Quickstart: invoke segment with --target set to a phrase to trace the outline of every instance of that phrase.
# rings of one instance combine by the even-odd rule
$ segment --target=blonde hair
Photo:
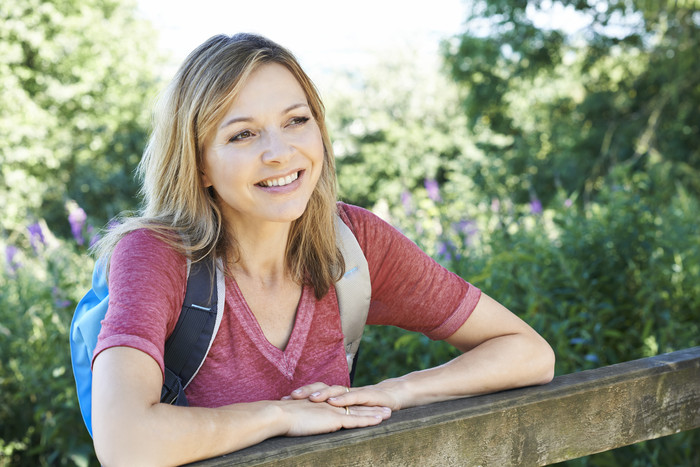
[[[116,243],[127,233],[142,228],[150,229],[170,245],[194,261],[199,261],[213,254],[223,258],[237,260],[239,252],[233,233],[228,231],[214,191],[204,187],[201,175],[205,141],[213,132],[251,73],[263,64],[276,63],[285,66],[297,80],[305,93],[312,113],[320,129],[324,147],[324,159],[320,178],[304,213],[291,225],[286,252],[285,265],[292,278],[299,283],[313,285],[317,299],[322,297],[343,272],[344,262],[335,242],[336,185],[334,156],[325,122],[325,110],[318,92],[291,52],[266,38],[250,34],[238,34],[233,36],[217,35],[204,42],[188,56],[159,101],[154,114],[154,128],[138,169],[141,180],[142,208],[138,216],[125,218],[121,224],[111,229],[95,248],[97,255],[106,259],[107,264]]]

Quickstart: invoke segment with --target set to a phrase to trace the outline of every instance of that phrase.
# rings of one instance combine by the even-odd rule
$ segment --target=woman
[[[96,452],[103,464],[179,464],[231,452],[275,436],[299,436],[378,424],[401,408],[551,381],[554,357],[549,345],[527,325],[485,294],[435,263],[406,238],[366,210],[336,202],[334,160],[324,120],[324,109],[315,88],[289,51],[264,38],[251,35],[215,36],[196,49],[186,60],[163,97],[156,115],[154,131],[140,166],[145,202],[141,216],[126,220],[99,244],[99,253],[110,259],[110,303],[93,361],[93,429]],[[334,285],[344,261],[335,244],[335,213],[351,228],[368,261],[373,295],[367,323],[395,325],[449,342],[465,353],[444,365],[364,387],[350,389]],[[177,321],[185,290],[187,257],[195,261],[213,255],[223,260],[227,281],[224,319],[206,360],[186,392],[191,408],[159,404],[163,373],[163,344]]]

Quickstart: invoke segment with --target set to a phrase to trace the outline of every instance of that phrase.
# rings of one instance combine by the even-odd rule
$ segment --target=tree
[[[481,148],[490,156],[481,168],[477,183],[496,196],[512,196],[521,203],[535,197],[547,202],[560,190],[581,195],[580,199],[590,199],[606,184],[612,183],[610,174],[648,172],[653,176],[658,198],[668,200],[675,192],[674,179],[695,195],[700,195],[700,64],[695,57],[700,41],[700,2],[690,0],[671,2],[653,2],[626,0],[535,0],[514,2],[505,0],[474,0],[465,25],[465,33],[444,44],[444,51],[452,75],[466,91],[463,103],[471,130],[477,133]],[[573,20],[581,27],[570,28]]]
[[[155,34],[147,23],[136,18],[134,2],[115,0],[26,0],[21,2],[0,0],[0,53],[3,57],[0,67],[0,157],[1,168],[0,201],[3,207],[2,229],[5,236],[13,236],[20,226],[43,217],[54,232],[69,235],[65,202],[75,200],[100,224],[124,209],[133,209],[136,189],[133,172],[144,146],[152,104],[157,82],[154,65],[160,61],[153,46]]]
[[[92,260],[87,257],[87,242],[83,242],[86,210],[95,225],[102,225],[121,210],[135,208],[133,171],[143,150],[152,102],[158,81],[154,71],[160,60],[153,46],[156,37],[147,22],[137,19],[133,1],[109,0],[0,0],[0,197],[3,213],[0,224],[0,392],[0,465],[90,465],[96,463],[90,439],[80,417],[67,344],[70,319],[76,303],[88,287]],[[68,239],[54,238],[52,231]],[[70,239],[72,233],[81,244]]]
[[[334,93],[326,98],[328,121],[336,157],[341,198],[349,202],[367,207],[386,202],[392,206],[400,206],[402,198],[417,190],[425,191],[426,179],[429,186],[438,186],[451,179],[453,174],[467,172],[472,159],[480,157],[470,141],[456,86],[440,73],[439,62],[421,59],[413,52],[405,51],[391,55],[378,57],[375,63],[363,70],[336,77],[332,80]],[[462,186],[462,193],[469,193],[469,186]]]
[[[599,365],[599,355],[605,354],[606,364],[630,358],[629,348],[646,346],[650,355],[668,347],[693,345],[694,319],[685,301],[697,284],[697,264],[698,239],[684,227],[698,225],[695,212],[700,194],[700,62],[696,59],[700,40],[700,1],[651,2],[638,0],[472,0],[463,33],[442,45],[450,73],[462,88],[468,124],[486,157],[480,159],[475,184],[490,197],[516,201],[516,205],[537,200],[539,213],[553,215],[554,225],[545,229],[547,216],[540,217],[531,238],[525,223],[516,220],[506,229],[495,229],[488,241],[496,255],[487,256],[483,271],[484,288],[503,287],[494,296],[514,295],[512,309],[527,308],[540,322],[545,334],[555,341],[567,363],[587,358]],[[689,432],[572,462],[578,465],[651,465],[659,462],[682,466],[696,463],[698,432]],[[688,289],[673,289],[677,271],[684,275]],[[564,196],[579,200],[579,206],[562,203]]]

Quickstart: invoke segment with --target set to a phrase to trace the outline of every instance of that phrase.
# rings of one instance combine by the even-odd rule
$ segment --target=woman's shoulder
[[[112,258],[113,263],[127,262],[148,263],[156,263],[177,264],[186,262],[186,258],[180,253],[176,247],[178,239],[176,235],[158,232],[152,229],[146,228],[138,228],[127,233],[120,239],[115,248]]]
[[[390,222],[379,215],[367,209],[339,201],[337,204],[337,210],[340,217],[353,231],[357,235],[385,235],[394,236],[396,235],[403,236]]]
[[[166,236],[152,229],[145,227],[140,227],[125,233],[117,243],[116,248],[119,249],[145,248],[172,249],[168,241]]]
[[[338,214],[343,222],[347,225],[354,231],[368,226],[372,226],[385,223],[379,216],[364,208],[339,201],[338,200],[337,205]]]
[[[389,223],[376,214],[364,208],[340,202],[338,202],[338,214],[343,222],[348,226],[355,236],[359,244],[366,256],[372,256],[373,252],[377,254],[384,254],[391,245],[397,245],[405,242],[412,243],[404,235]]]

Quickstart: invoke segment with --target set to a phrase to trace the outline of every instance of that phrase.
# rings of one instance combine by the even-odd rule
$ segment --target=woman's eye
[[[241,141],[245,139],[249,138],[253,136],[253,133],[249,130],[245,130],[239,133],[238,133],[232,137],[231,137],[229,141],[232,142]]]
[[[303,116],[305,117],[294,117],[289,121],[290,125],[302,125],[309,121],[311,117],[307,117]]]

